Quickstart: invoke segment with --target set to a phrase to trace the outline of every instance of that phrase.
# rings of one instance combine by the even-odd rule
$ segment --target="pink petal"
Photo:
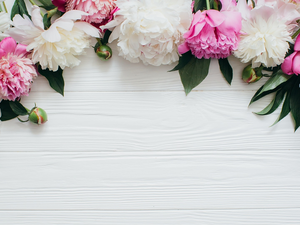
[[[205,21],[212,27],[216,27],[220,25],[220,24],[224,22],[225,18],[225,16],[220,12],[216,10],[206,10],[208,11],[204,11],[206,12],[206,16]]]
[[[53,5],[57,6],[59,11],[63,12],[67,11],[65,10],[66,0],[52,0]]]
[[[17,55],[21,56],[22,57],[26,55],[27,53],[28,55],[27,49],[26,51],[27,46],[22,44],[18,44],[15,49],[14,54]]]
[[[250,11],[251,13],[251,8],[247,5],[246,0],[239,0],[237,4],[238,11],[240,12],[243,18],[243,19],[247,20],[251,18]]]
[[[300,73],[300,52],[296,52],[295,57],[294,55],[292,67],[293,71],[294,74],[299,75]]]
[[[290,75],[293,74],[292,68],[293,60],[294,56],[298,53],[296,52],[293,53],[287,57],[285,59],[281,66],[282,71],[286,74]]]
[[[222,7],[221,11],[228,10],[232,7],[235,6],[236,6],[236,2],[233,0],[220,0],[222,5]]]
[[[4,50],[0,49],[0,59],[7,54],[6,53]]]
[[[15,51],[16,45],[17,45],[15,40],[11,37],[8,37],[4,39],[0,42],[0,49],[2,49],[7,53],[13,53]]]
[[[294,47],[294,51],[300,51],[300,35],[298,35],[296,39]]]
[[[225,20],[218,28],[219,31],[227,36],[232,36],[240,32],[242,25],[241,21],[242,21],[241,15],[239,12],[229,11],[223,11],[222,13],[225,17],[226,18]]]
[[[184,42],[184,43],[178,46],[178,50],[179,54],[182,54],[188,52],[190,50],[186,42]]]

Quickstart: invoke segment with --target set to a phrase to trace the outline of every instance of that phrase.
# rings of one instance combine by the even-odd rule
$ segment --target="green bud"
[[[105,61],[111,58],[112,56],[112,51],[110,47],[106,45],[100,45],[96,50],[96,54],[97,54],[99,58]]]
[[[255,68],[253,69],[251,65],[249,65],[245,67],[242,73],[242,79],[247,83],[252,83],[258,81],[262,76],[262,71],[261,73],[262,68]]]
[[[30,121],[36,124],[41,125],[39,124],[44,124],[48,120],[46,112],[42,109],[37,107],[35,107],[30,111],[29,115],[29,119],[28,117],[29,121]]]

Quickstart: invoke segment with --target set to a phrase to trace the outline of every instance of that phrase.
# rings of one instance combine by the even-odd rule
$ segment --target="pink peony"
[[[83,20],[89,23],[95,24],[99,24],[104,25],[103,22],[109,19],[111,16],[116,6],[115,1],[117,0],[52,0],[52,3],[56,6],[57,6],[59,10],[65,12],[63,11],[78,10],[83,11],[89,14],[88,16],[83,16]]]
[[[232,51],[236,50],[238,46],[240,30],[241,30],[241,14],[234,9],[236,5],[235,1],[229,0],[221,0],[222,6],[221,11],[213,10],[198,11],[194,14],[192,23],[189,29],[189,31],[184,34],[185,42],[178,47],[179,54],[183,54],[191,50],[192,54],[199,58],[225,58],[232,54]]]
[[[14,101],[21,96],[27,96],[30,90],[31,84],[33,80],[37,75],[36,69],[31,60],[27,57],[28,53],[26,50],[27,45],[18,44],[18,46],[16,42],[12,37],[7,37],[0,42],[0,97],[1,99]]]
[[[295,43],[294,47],[294,51],[292,54],[285,58],[285,59],[281,66],[282,71],[286,74],[290,75],[294,74],[299,75],[300,73],[300,37],[298,34],[298,36]]]

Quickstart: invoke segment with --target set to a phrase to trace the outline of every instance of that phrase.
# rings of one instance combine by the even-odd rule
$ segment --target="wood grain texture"
[[[5,225],[17,225],[21,224],[26,225],[56,225],[60,224],[69,225],[108,225],[106,224],[115,225],[170,225],[230,225],[234,224],[243,225],[299,225],[300,221],[300,209],[271,209],[258,210],[252,209],[250,210],[188,210],[184,211],[176,210],[169,210],[161,211],[157,210],[147,211],[142,210],[138,211],[16,211],[12,212],[8,211],[0,212],[0,223],[5,221]]]
[[[254,115],[251,111],[257,111],[267,104],[270,99],[263,100],[249,109],[247,108],[248,102],[253,92],[240,92],[237,97],[237,92],[216,91],[212,92],[195,92],[186,97],[183,92],[145,92],[137,93],[133,92],[91,93],[67,93],[64,98],[55,93],[32,93],[29,98],[24,99],[23,103],[29,108],[32,102],[37,102],[38,106],[43,108],[49,113],[49,121],[43,126],[38,127],[33,124],[22,124],[16,120],[0,123],[0,151],[95,151],[170,150],[231,150],[254,149],[299,149],[300,140],[297,133],[293,133],[293,124],[289,116],[276,126],[268,127],[277,119],[278,111],[271,116],[261,117]],[[24,142],[28,144],[24,148]]]
[[[173,72],[169,72],[176,64],[168,66],[162,66],[158,67],[152,66],[146,66],[141,63],[133,64],[118,56],[115,42],[110,45],[112,47],[114,54],[113,58],[111,60],[103,62],[95,55],[92,48],[88,49],[86,55],[79,57],[82,62],[78,67],[64,70],[64,77],[66,84],[65,90],[68,92],[102,92],[143,91],[183,91],[183,87],[181,83],[178,71]],[[258,82],[250,85],[243,82],[241,78],[241,73],[243,69],[247,64],[240,63],[238,59],[230,56],[230,61],[234,70],[234,76],[231,87],[224,79],[220,72],[217,60],[212,60],[209,74],[205,80],[197,87],[193,90],[217,90],[232,91],[257,90],[266,80],[265,78]],[[50,87],[46,86],[47,82],[45,78],[39,77],[32,86],[32,92],[38,92],[51,91]]]
[[[75,210],[140,210],[178,210],[199,209],[204,210],[229,209],[300,208],[300,151],[294,150],[271,151],[267,150],[245,151],[211,151],[131,152],[111,152],[87,153],[81,152],[75,153],[69,152],[61,153],[57,152],[47,153],[30,152],[24,153],[13,152],[0,153],[0,210],[18,210],[22,209],[31,210]]]

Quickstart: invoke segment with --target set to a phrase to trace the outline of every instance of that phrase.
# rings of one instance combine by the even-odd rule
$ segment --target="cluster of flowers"
[[[53,76],[60,77],[63,85],[62,72],[64,68],[77,66],[80,62],[77,56],[84,54],[86,48],[90,47],[92,38],[96,38],[98,42],[94,48],[98,56],[104,59],[111,58],[111,50],[106,44],[116,40],[119,54],[127,60],[134,63],[141,61],[146,65],[151,65],[155,66],[166,65],[179,61],[177,66],[172,70],[179,70],[182,83],[187,94],[205,79],[208,73],[211,58],[218,59],[221,71],[228,83],[232,80],[232,69],[226,57],[233,55],[238,58],[244,63],[252,63],[243,70],[243,79],[249,83],[259,80],[263,76],[271,76],[269,80],[260,88],[251,101],[251,103],[272,92],[277,92],[275,99],[263,111],[257,114],[265,115],[273,112],[285,98],[281,115],[278,121],[291,112],[296,123],[295,130],[300,124],[300,104],[295,105],[294,96],[300,96],[300,91],[294,87],[300,82],[297,76],[300,72],[299,66],[300,60],[300,38],[297,38],[294,46],[294,40],[299,33],[298,22],[300,18],[300,3],[296,0],[218,0],[100,0],[41,0],[39,6],[32,0],[28,0],[32,5],[29,16],[24,0],[17,0],[14,5],[11,16],[12,22],[7,12],[0,13],[0,51],[0,108],[9,107],[14,116],[3,116],[3,109],[1,120],[9,119],[22,115],[20,111],[22,106],[19,102],[21,97],[28,95],[33,79],[40,75],[45,76],[54,89],[63,95],[63,87],[54,87],[51,82]],[[263,71],[270,71],[266,75]]]

